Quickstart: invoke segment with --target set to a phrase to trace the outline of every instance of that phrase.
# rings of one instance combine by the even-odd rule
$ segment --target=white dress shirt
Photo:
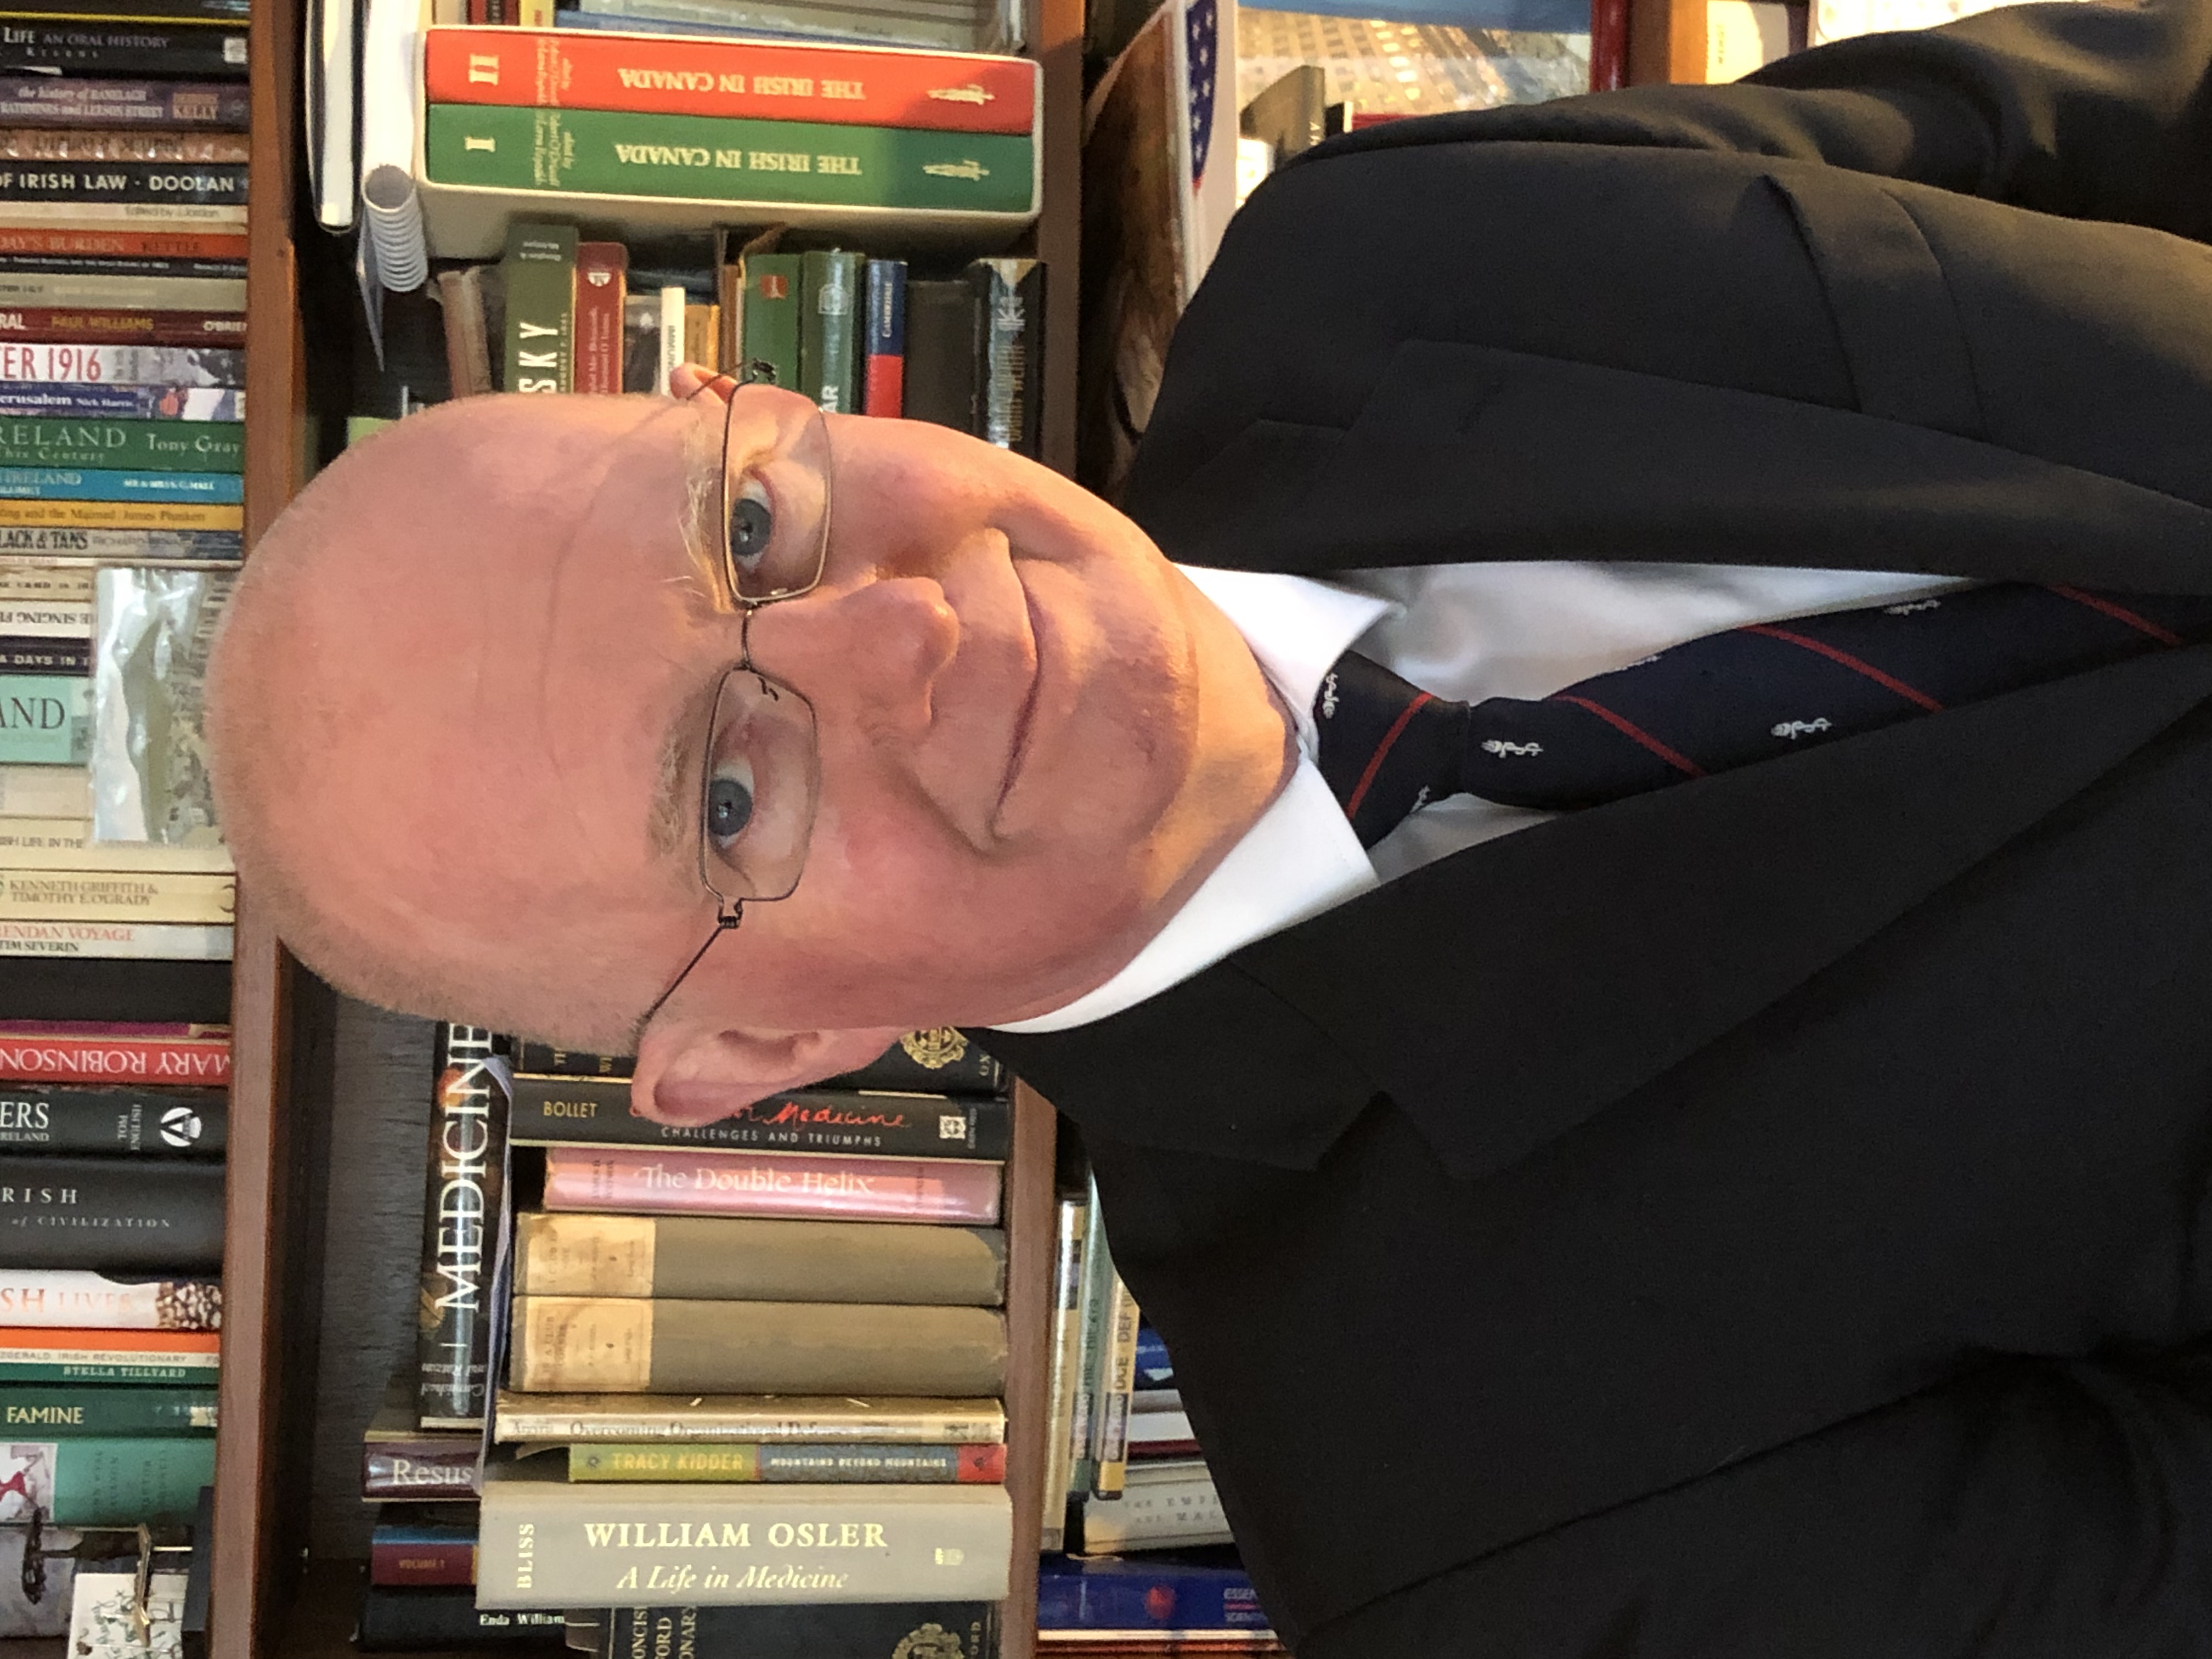
[[[1918,574],[1687,565],[1546,562],[1451,565],[1346,573],[1334,585],[1293,576],[1181,567],[1184,574],[1239,629],[1271,684],[1296,717],[1301,759],[1286,786],[1159,933],[1109,981],[1054,1012],[1000,1028],[1016,1032],[1055,1031],[1100,1020],[1166,990],[1255,940],[1297,924],[1413,868],[1553,816],[1461,795],[1421,809],[1370,851],[1364,850],[1317,769],[1311,706],[1329,667],[1352,645],[1420,689],[1458,701],[1539,697],[1700,636],[1743,625],[1903,599],[1960,586],[1955,580]]]

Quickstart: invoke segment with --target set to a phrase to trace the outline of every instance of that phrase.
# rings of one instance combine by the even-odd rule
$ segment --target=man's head
[[[670,1117],[713,1117],[744,1099],[860,1063],[910,1026],[1000,1023],[1048,1011],[1105,980],[1146,942],[1270,798],[1285,772],[1285,725],[1240,638],[1125,518],[1045,468],[928,423],[814,415],[793,394],[750,386],[736,393],[734,476],[755,524],[801,483],[799,434],[826,431],[833,507],[819,586],[744,617],[721,580],[722,398],[475,398],[412,416],[343,457],[303,493],[250,558],[216,653],[209,714],[223,819],[248,890],[307,961],[341,987],[389,1005],[612,1050],[638,1043],[640,1095]],[[641,1033],[637,1023],[713,929],[716,906],[700,874],[704,746],[714,692],[748,644],[755,665],[813,704],[821,788],[801,880],[787,899],[750,905]]]

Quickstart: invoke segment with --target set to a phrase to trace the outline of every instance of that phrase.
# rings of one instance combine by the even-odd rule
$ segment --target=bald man
[[[1036,465],[932,426],[821,414],[789,393],[680,375],[674,398],[480,398],[411,417],[338,461],[256,549],[218,648],[210,713],[222,811],[247,890],[312,966],[378,1001],[636,1055],[635,1099],[678,1123],[857,1064],[906,1027],[962,1024],[1082,1125],[1118,1264],[1171,1345],[1189,1411],[1272,1620],[1303,1659],[1491,1655],[1774,1659],[2212,1653],[2212,1299],[2205,1154],[2212,1137],[2212,9],[2152,9],[2042,6],[1803,55],[1732,88],[1666,88],[1379,128],[1302,158],[1253,198],[1183,324],[1122,515]]]

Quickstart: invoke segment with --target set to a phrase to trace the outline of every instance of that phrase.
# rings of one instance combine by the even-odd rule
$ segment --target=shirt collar
[[[1178,569],[1239,629],[1269,683],[1294,716],[1303,757],[1288,782],[1189,899],[1122,969],[1100,987],[1049,1013],[998,1027],[1017,1033],[1057,1031],[1108,1018],[1180,983],[1247,945],[1333,908],[1377,884],[1374,868],[1314,763],[1316,738],[1310,708],[1331,666],[1358,637],[1393,607],[1388,602],[1295,576],[1179,566]]]

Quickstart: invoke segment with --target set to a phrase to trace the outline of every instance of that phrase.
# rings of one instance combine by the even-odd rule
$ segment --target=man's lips
[[[1043,676],[1043,665],[1036,602],[1022,578],[1018,560],[1012,566],[1024,603],[1030,651],[1030,672],[1010,731],[1006,765],[988,820],[993,831],[997,831],[1004,808],[1018,780],[1030,752],[1034,716]]]

